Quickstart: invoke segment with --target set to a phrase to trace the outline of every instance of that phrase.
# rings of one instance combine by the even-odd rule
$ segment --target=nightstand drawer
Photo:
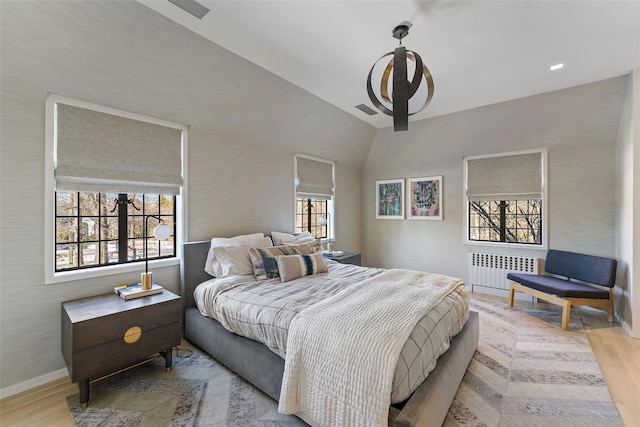
[[[128,344],[121,336],[118,340],[105,343],[73,353],[70,374],[72,383],[82,378],[95,378],[134,364],[152,355],[162,349],[169,349],[180,344],[181,338],[181,331],[180,324],[173,323],[156,329],[144,330],[139,334],[136,341]]]
[[[139,327],[144,332],[159,328],[165,325],[179,322],[181,318],[181,305],[179,299],[174,300],[130,310],[106,315],[82,321],[74,324],[72,345],[75,352],[94,347],[108,342],[121,341],[127,330],[135,326]],[[124,301],[123,304],[128,304],[132,301]]]

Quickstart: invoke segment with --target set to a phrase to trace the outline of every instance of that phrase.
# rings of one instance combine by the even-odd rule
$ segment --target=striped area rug
[[[308,425],[296,417],[278,413],[275,401],[216,361],[198,350],[194,350],[192,355],[186,357],[174,356],[172,372],[165,373],[164,360],[154,361],[91,385],[89,407],[81,409],[77,393],[66,398],[68,407],[75,427],[157,427],[161,426],[188,427],[303,427]],[[181,349],[180,354],[184,355],[188,352]]]
[[[480,312],[480,342],[446,419],[444,426],[545,426],[623,426],[622,422],[608,391],[607,384],[592,350],[579,318],[571,316],[569,331],[560,329],[561,313],[514,307],[498,302],[481,300],[473,298],[471,309]]]
[[[503,303],[473,298],[471,309],[480,312],[480,343],[443,425],[448,427],[463,426],[524,426],[528,427],[583,426],[623,426],[618,412],[610,397],[607,386],[579,319],[572,316],[569,331],[560,330],[560,313],[511,308]],[[75,427],[114,426],[210,426],[256,427],[305,426],[297,417],[278,414],[276,402],[208,356],[197,351],[190,357],[175,357],[173,372],[165,373],[163,361],[157,361],[121,374],[91,386],[91,399],[89,407],[83,411],[79,406],[77,393],[66,398]]]

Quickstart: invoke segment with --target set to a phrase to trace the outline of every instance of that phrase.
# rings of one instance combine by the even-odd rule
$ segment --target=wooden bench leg
[[[610,305],[607,307],[608,319],[609,322],[611,323],[615,322],[613,300]]]
[[[610,302],[608,306],[607,305],[608,321],[612,324],[615,320],[615,315],[614,317],[615,312],[614,301],[614,296],[613,289],[609,287],[609,299]]]
[[[562,313],[562,317],[561,326],[563,330],[568,330],[570,317],[571,303],[570,301],[564,300],[563,299],[564,303],[562,305],[563,309]]]
[[[514,303],[514,297],[515,291],[513,286],[511,285],[510,284],[509,295],[509,306],[511,306],[512,307]]]

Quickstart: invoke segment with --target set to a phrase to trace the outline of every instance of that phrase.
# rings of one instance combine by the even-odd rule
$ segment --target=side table
[[[84,409],[89,405],[89,382],[159,357],[149,357],[158,352],[164,358],[167,371],[171,371],[172,361],[172,347],[180,345],[182,332],[181,323],[181,298],[164,288],[163,293],[125,301],[115,294],[109,294],[69,301],[62,303],[62,353],[72,381],[78,383],[81,404]]]

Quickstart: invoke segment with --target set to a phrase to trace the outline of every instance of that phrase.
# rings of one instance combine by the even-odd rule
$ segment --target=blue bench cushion
[[[548,273],[568,277],[582,281],[609,287],[613,287],[615,284],[617,261],[613,259],[558,250],[549,250],[545,262],[545,271]]]
[[[562,297],[584,298],[603,299],[609,299],[609,294],[607,291],[590,286],[554,277],[533,274],[513,273],[508,273],[507,278],[512,281],[517,282],[528,287],[545,293]]]

